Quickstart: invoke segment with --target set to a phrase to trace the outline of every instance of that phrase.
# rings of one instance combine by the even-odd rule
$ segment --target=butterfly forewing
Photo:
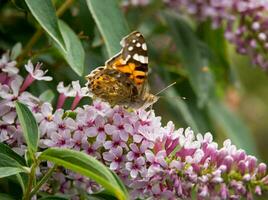
[[[121,42],[122,50],[117,54],[106,62],[104,67],[100,67],[93,71],[87,76],[88,84],[89,91],[93,93],[95,97],[97,97],[103,100],[108,102],[112,105],[123,105],[128,107],[137,108],[146,108],[154,103],[158,100],[158,97],[150,93],[147,82],[148,64],[147,46],[143,37],[141,33],[136,31],[123,38]]]
[[[138,88],[142,88],[143,85],[146,81],[148,69],[148,61],[147,46],[143,37],[141,33],[140,33],[136,31],[130,34],[121,40],[120,44],[122,45],[122,51],[114,57],[109,60],[106,62],[106,66],[109,67],[116,69],[126,74],[129,78],[133,80],[134,82],[138,87]]]

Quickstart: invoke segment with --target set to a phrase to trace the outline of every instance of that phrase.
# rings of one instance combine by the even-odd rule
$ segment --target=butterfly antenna
[[[155,94],[157,96],[164,91],[176,84],[176,81],[172,83],[158,92]]]

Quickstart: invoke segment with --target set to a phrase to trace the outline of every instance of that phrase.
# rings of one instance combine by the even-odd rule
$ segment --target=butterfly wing
[[[140,32],[136,31],[130,34],[122,39],[120,43],[122,47],[122,50],[116,55],[110,59],[105,64],[107,68],[115,69],[123,73],[132,80],[137,87],[140,92],[146,83],[148,70],[148,61],[147,46],[145,42],[144,38]]]
[[[91,72],[86,78],[88,80],[87,87],[88,87],[90,92],[92,92],[94,97],[97,97],[105,101],[109,102],[112,106],[117,105],[127,105],[131,102],[133,102],[135,98],[136,99],[138,95],[138,91],[137,88],[131,80],[123,73],[117,70],[103,67],[99,67]]]

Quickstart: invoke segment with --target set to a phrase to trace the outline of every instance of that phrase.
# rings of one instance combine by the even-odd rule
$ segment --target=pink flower
[[[147,141],[145,139],[138,148],[138,145],[137,144],[131,143],[129,146],[131,150],[127,154],[127,159],[130,161],[138,159],[139,157],[143,157],[144,154],[147,149],[150,148],[151,145],[152,144]]]
[[[40,69],[42,65],[42,63],[37,63],[35,67],[33,65],[31,61],[29,60],[27,64],[25,65],[26,71],[28,71],[31,76],[36,80],[38,80],[51,81],[52,79],[53,78],[49,76],[45,76],[46,72],[47,74],[47,70],[45,71],[43,71]]]
[[[94,125],[88,128],[86,131],[87,136],[92,137],[98,136],[97,137],[97,139],[95,139],[99,142],[104,142],[106,140],[105,123],[106,123],[104,119],[104,118],[100,117],[102,116],[97,116],[95,120],[94,121]]]
[[[150,167],[148,169],[148,176],[151,177],[155,174],[163,170],[162,167],[165,168],[167,167],[167,164],[165,160],[166,154],[166,152],[164,151],[159,151],[156,155],[154,154],[149,150],[148,149],[145,153],[147,161],[151,163]]]
[[[73,91],[71,91],[75,94],[72,94],[76,97],[75,98],[72,104],[71,109],[72,110],[74,110],[80,101],[84,96],[88,96],[88,88],[86,87],[81,88],[80,83],[79,85],[79,81],[73,81],[72,83]]]
[[[68,130],[68,131],[72,131],[76,129],[76,125],[75,121],[71,118],[68,117],[63,119],[62,117],[64,113],[65,112],[61,109],[58,109],[54,114],[53,122],[56,124],[57,130],[59,132],[65,131]]]
[[[109,140],[105,142],[104,143],[103,145],[105,149],[112,150],[117,149],[115,148],[120,147],[128,149],[128,147],[126,143],[122,140],[118,134],[114,134],[113,136],[112,134],[112,140]]]
[[[9,53],[4,53],[6,54],[3,54],[0,60],[0,69],[1,71],[6,73],[7,77],[6,75],[7,79],[8,77],[12,77],[13,75],[17,75],[19,71],[17,67],[16,66],[16,61],[14,61],[10,60],[10,58]],[[0,83],[3,83],[1,80]]]
[[[120,169],[120,165],[122,165],[124,161],[123,150],[121,147],[117,147],[116,149],[111,150],[108,152],[104,152],[103,155],[104,160],[109,162],[110,164],[110,169],[112,170],[116,170]]]
[[[47,103],[43,103],[45,104],[42,104],[40,112],[35,115],[36,118],[38,123],[39,123],[39,127],[41,134],[41,136],[45,135],[47,133],[51,132],[56,131],[56,124],[53,120],[53,109],[51,105],[52,104]]]
[[[43,143],[49,147],[55,147],[68,148],[72,148],[74,146],[74,142],[71,136],[71,134],[69,130],[65,130],[67,131],[62,131],[61,133],[55,132],[50,133],[50,138],[52,139],[44,139]]]
[[[132,178],[136,178],[138,175],[138,173],[144,173],[145,169],[145,159],[143,157],[139,157],[139,158],[135,160],[132,162],[127,162],[126,165],[126,169],[130,171],[130,175]]]
[[[129,134],[133,135],[133,128],[131,124],[129,124],[126,118],[122,118],[119,114],[115,113],[113,116],[113,125],[107,125],[107,129],[109,129],[109,131],[107,133],[112,135],[117,134],[119,134],[120,138],[124,141],[127,141],[129,136]]]
[[[24,102],[33,112],[37,120],[41,133],[41,137],[39,147],[43,148],[52,147],[71,148],[91,155],[108,166],[117,173],[128,187],[132,197],[160,199],[190,199],[194,189],[197,194],[197,199],[238,199],[242,197],[252,198],[254,194],[260,195],[263,191],[267,190],[268,181],[267,168],[266,164],[257,162],[257,158],[246,154],[244,150],[238,149],[228,140],[224,141],[223,147],[219,147],[210,133],[195,135],[191,129],[176,129],[173,123],[169,122],[166,126],[161,124],[161,118],[155,115],[153,109],[148,112],[142,109],[130,112],[119,106],[112,108],[106,103],[95,101],[93,103],[66,113],[63,109],[57,109],[54,113],[51,104],[42,102],[28,92],[20,92],[22,78],[17,74],[0,71],[0,75],[5,74],[9,81],[4,84],[0,83],[0,140],[9,145],[21,154],[25,154],[25,143],[20,125],[15,119],[16,115],[14,105],[15,99]],[[62,170],[62,173],[57,173],[52,182],[58,181],[60,192],[66,195],[71,195],[73,199],[79,199],[78,193],[82,190],[86,192],[99,191],[99,187],[87,178],[74,174],[67,170]],[[83,94],[78,90],[82,87],[75,81],[72,88],[63,86],[63,82],[58,88],[64,100],[68,96],[79,96]],[[74,185],[81,188],[70,187]],[[65,101],[61,101],[61,107]]]
[[[83,145],[82,143],[82,148],[84,152],[99,159],[101,158],[100,154],[98,150],[102,147],[102,144],[98,142],[96,142],[92,143],[92,144],[86,141],[84,141]]]
[[[52,77],[48,76],[45,76],[46,72],[47,74],[47,70],[45,71],[43,71],[40,69],[42,65],[41,63],[37,63],[37,64],[34,69],[34,67],[31,61],[29,60],[27,64],[25,66],[27,72],[29,72],[29,73],[24,82],[20,90],[20,92],[22,92],[26,90],[35,80],[39,80],[50,81],[52,80]]]
[[[60,82],[57,87],[57,91],[61,94],[60,95],[58,99],[57,105],[57,109],[62,108],[67,97],[73,96],[74,94],[74,93],[71,87],[69,86],[71,85],[67,85],[65,88],[63,82]]]
[[[76,150],[81,150],[82,148],[82,144],[87,143],[87,138],[85,134],[81,132],[76,132],[73,134],[73,138],[74,146],[73,148]]]
[[[4,142],[9,140],[12,136],[13,133],[16,132],[16,127],[12,125],[5,123],[7,122],[1,121],[0,122],[0,142]]]

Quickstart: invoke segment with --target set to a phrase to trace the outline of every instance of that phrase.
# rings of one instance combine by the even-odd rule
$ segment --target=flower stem
[[[34,163],[31,168],[31,172],[30,170],[28,185],[26,191],[23,197],[23,200],[30,200],[31,195],[30,197],[30,195],[32,188],[35,177],[35,174],[36,168],[38,165],[38,163],[34,162]]]
[[[17,59],[19,63],[23,61],[23,59],[27,56],[29,52],[42,35],[43,34],[43,30],[40,26],[35,33],[31,38],[27,44],[26,45],[20,56],[19,55],[18,59]],[[56,15],[59,17],[71,6],[74,1],[75,0],[66,0],[58,9],[56,12]],[[18,66],[20,66],[19,64]]]
[[[30,194],[30,197],[32,197],[41,187],[45,182],[46,184],[47,179],[48,180],[52,173],[57,167],[57,165],[54,165],[54,166],[47,171],[47,172],[42,178],[36,185],[33,189]]]
[[[75,0],[66,0],[65,3],[64,3],[60,6],[56,12],[56,14],[58,17],[62,16],[62,13],[63,15],[65,11],[71,6],[74,1]]]

